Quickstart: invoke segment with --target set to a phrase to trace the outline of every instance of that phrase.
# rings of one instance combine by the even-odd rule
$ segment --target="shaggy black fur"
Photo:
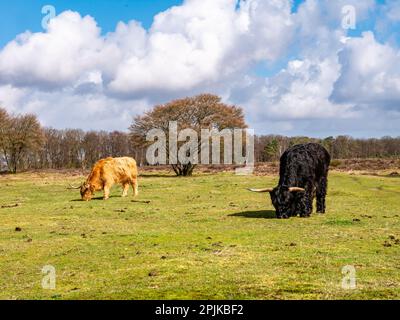
[[[280,178],[278,186],[270,193],[272,202],[276,210],[277,218],[288,218],[300,214],[301,217],[309,217],[313,210],[313,200],[316,195],[317,201],[317,213],[325,213],[325,200],[327,192],[328,172],[331,158],[327,150],[319,144],[313,143],[292,146],[282,156],[280,160]],[[305,191],[289,191],[289,187],[299,187],[305,189]]]

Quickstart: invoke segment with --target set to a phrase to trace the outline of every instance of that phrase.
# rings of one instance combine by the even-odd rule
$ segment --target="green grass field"
[[[400,299],[400,178],[339,174],[331,173],[326,215],[313,214],[309,219],[293,218],[289,220],[276,220],[268,196],[247,192],[244,188],[274,186],[277,177],[241,177],[227,172],[215,175],[200,175],[190,178],[150,175],[140,178],[140,195],[134,203],[132,196],[120,199],[121,187],[114,187],[110,201],[95,200],[88,203],[79,201],[79,191],[66,189],[67,184],[79,182],[84,178],[57,174],[24,174],[0,177],[0,299],[389,299]],[[342,289],[342,268],[347,265],[356,267],[357,288],[353,290]],[[56,268],[56,290],[42,289],[42,267],[50,264]]]

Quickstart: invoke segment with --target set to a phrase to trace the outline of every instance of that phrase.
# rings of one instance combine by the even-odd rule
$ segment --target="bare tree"
[[[4,144],[6,137],[7,132],[10,124],[10,117],[6,110],[2,108],[0,108],[0,147]],[[1,148],[0,153],[0,170],[3,170],[3,165],[5,160],[3,147]]]
[[[130,143],[128,134],[122,132],[116,131],[112,131],[114,132],[109,133],[109,137],[108,141],[110,152],[113,157],[120,157],[125,156],[130,154],[129,145]]]
[[[9,169],[12,173],[16,173],[19,165],[29,153],[27,152],[38,152],[43,144],[44,142],[44,135],[40,124],[36,116],[31,114],[30,114],[11,117],[2,132],[2,138],[0,141],[0,145]]]
[[[5,109],[0,107],[0,130],[1,130],[6,127],[9,122],[10,118],[10,117]],[[2,130],[1,132],[3,132]]]
[[[221,130],[226,129],[247,128],[244,118],[243,110],[239,107],[227,105],[221,102],[221,98],[217,96],[209,94],[203,94],[194,97],[175,100],[164,105],[155,106],[151,111],[141,116],[136,117],[130,128],[132,140],[135,145],[141,146],[146,145],[146,134],[153,129],[161,129],[165,134],[167,138],[167,145],[169,138],[169,122],[176,121],[178,125],[178,130],[190,128],[197,132],[199,138],[197,152],[201,151],[200,142],[200,135],[201,129],[214,129]],[[191,176],[196,165],[192,163],[183,164],[179,162],[171,165],[177,176]]]

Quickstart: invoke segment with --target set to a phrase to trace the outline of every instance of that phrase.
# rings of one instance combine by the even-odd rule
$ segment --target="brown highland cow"
[[[87,180],[79,187],[71,187],[76,189],[80,189],[82,200],[89,201],[93,198],[95,192],[98,191],[104,190],[104,200],[109,199],[110,194],[110,190],[114,184],[122,183],[123,191],[122,197],[127,197],[130,185],[133,189],[135,198],[138,194],[138,172],[136,162],[133,158],[126,157],[118,158],[112,158],[110,157],[99,161],[95,164]]]

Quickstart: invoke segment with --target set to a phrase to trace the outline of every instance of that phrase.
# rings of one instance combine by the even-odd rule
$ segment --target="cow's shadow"
[[[247,211],[231,214],[228,216],[233,217],[242,217],[249,218],[268,219],[276,219],[276,212],[272,210],[262,210],[260,211]]]
[[[100,197],[95,197],[90,200],[92,201],[105,201],[103,196],[98,196]],[[84,202],[81,198],[77,199],[71,200],[71,202]],[[115,198],[123,198],[120,196],[114,195],[116,196],[110,196],[109,200],[110,199]]]

